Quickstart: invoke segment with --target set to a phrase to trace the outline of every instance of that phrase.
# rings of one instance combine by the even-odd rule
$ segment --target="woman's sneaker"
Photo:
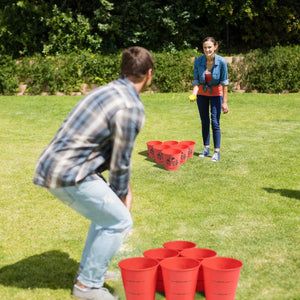
[[[72,297],[76,299],[93,300],[115,300],[118,298],[116,298],[105,288],[86,288],[84,289],[76,285],[75,284],[72,293]]]
[[[214,161],[215,162],[220,160],[220,152],[219,151],[215,151],[212,157],[211,161]]]
[[[209,147],[205,147],[202,152],[202,153],[199,154],[199,157],[205,157],[209,156],[209,151],[210,153]]]

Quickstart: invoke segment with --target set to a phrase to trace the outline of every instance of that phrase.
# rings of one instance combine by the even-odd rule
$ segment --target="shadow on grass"
[[[278,193],[282,196],[290,198],[294,198],[295,199],[300,200],[300,191],[296,190],[282,189],[265,188],[262,188],[266,191],[270,193]]]
[[[78,262],[70,258],[68,254],[60,251],[55,250],[46,252],[26,258],[16,263],[5,266],[0,269],[0,285],[7,286],[12,286],[25,289],[32,288],[66,289],[71,289],[73,286],[73,279],[78,268]]]
[[[164,166],[160,164],[157,164],[155,161],[155,159],[149,158],[147,149],[146,151],[139,152],[138,154],[146,157],[146,159],[145,160],[153,163],[153,166],[157,168],[164,169]]]
[[[150,162],[154,162],[156,161],[148,156],[148,151],[141,151],[143,152],[139,152],[138,154],[146,157],[146,159],[145,160]]]
[[[148,157],[148,151],[146,150],[144,151],[142,151],[137,154],[147,157]]]

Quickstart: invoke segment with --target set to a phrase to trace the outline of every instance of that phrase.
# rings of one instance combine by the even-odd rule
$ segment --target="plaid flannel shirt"
[[[121,78],[94,90],[80,101],[65,120],[50,143],[41,155],[36,166],[34,178],[34,184],[51,189],[74,185],[85,179],[93,180],[98,172],[109,170],[109,184],[118,196],[126,196],[130,179],[131,167],[130,161],[135,139],[144,124],[145,116],[144,108],[134,84],[127,79]]]

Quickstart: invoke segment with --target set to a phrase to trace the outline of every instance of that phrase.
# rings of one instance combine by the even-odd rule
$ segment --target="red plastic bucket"
[[[197,260],[201,263],[204,259],[209,258],[215,257],[217,254],[214,250],[202,248],[189,248],[181,251],[180,254],[183,257],[187,257],[192,258]],[[204,291],[204,284],[203,271],[202,264],[200,264],[198,275],[196,290],[200,292]]]
[[[155,158],[154,155],[154,151],[153,146],[155,145],[159,145],[163,143],[160,141],[149,141],[145,144],[147,144],[148,154],[150,158]]]
[[[178,141],[174,141],[170,140],[171,141],[166,141],[162,143],[165,145],[173,146],[179,144]]]
[[[181,150],[177,149],[173,149],[171,148],[162,151],[164,158],[164,163],[165,169],[169,171],[173,171],[178,169],[180,164],[180,160]]]
[[[177,250],[162,248],[156,248],[154,249],[150,249],[144,252],[143,255],[146,257],[155,259],[160,262],[166,258],[175,257],[179,256],[179,252]],[[159,264],[157,272],[157,276],[156,291],[164,291],[163,279],[162,274],[161,266]]]
[[[207,300],[234,300],[237,288],[240,273],[243,263],[237,259],[224,257],[213,257],[215,258],[204,259],[202,263],[204,280],[205,294]]]
[[[122,277],[126,298],[128,300],[139,300],[143,299],[148,300],[155,300],[155,290],[156,286],[157,276],[158,261],[154,259],[150,258],[142,257],[135,257],[123,260],[119,262],[119,266],[121,270]]]
[[[171,146],[169,145],[159,144],[161,145],[155,145],[153,146],[154,154],[155,159],[156,163],[160,164],[164,164],[164,156],[162,152],[164,150],[171,148]]]
[[[188,156],[188,152],[189,146],[185,144],[178,144],[173,146],[172,145],[172,149],[177,149],[181,150],[180,163],[181,164],[185,163],[187,160]]]
[[[164,260],[160,263],[162,270],[166,299],[169,300],[194,300],[196,290],[197,278],[200,262],[191,258],[179,257],[169,258]]]
[[[188,241],[168,241],[170,242],[165,242],[163,245],[164,248],[177,250],[178,251],[180,252],[185,249],[190,248],[195,248],[196,246],[196,244],[192,242]]]
[[[180,144],[187,145],[189,146],[188,151],[188,158],[192,158],[194,153],[194,149],[195,143],[194,141],[184,141],[180,142]]]

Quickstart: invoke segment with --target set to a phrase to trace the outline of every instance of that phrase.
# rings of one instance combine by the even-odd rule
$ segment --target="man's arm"
[[[144,114],[140,110],[133,108],[128,109],[123,109],[117,112],[114,118],[113,130],[113,142],[111,159],[110,164],[109,178],[109,182],[111,187],[119,197],[126,197],[128,191],[131,172],[131,155],[133,150],[135,139],[138,133],[142,127],[144,120]]]

